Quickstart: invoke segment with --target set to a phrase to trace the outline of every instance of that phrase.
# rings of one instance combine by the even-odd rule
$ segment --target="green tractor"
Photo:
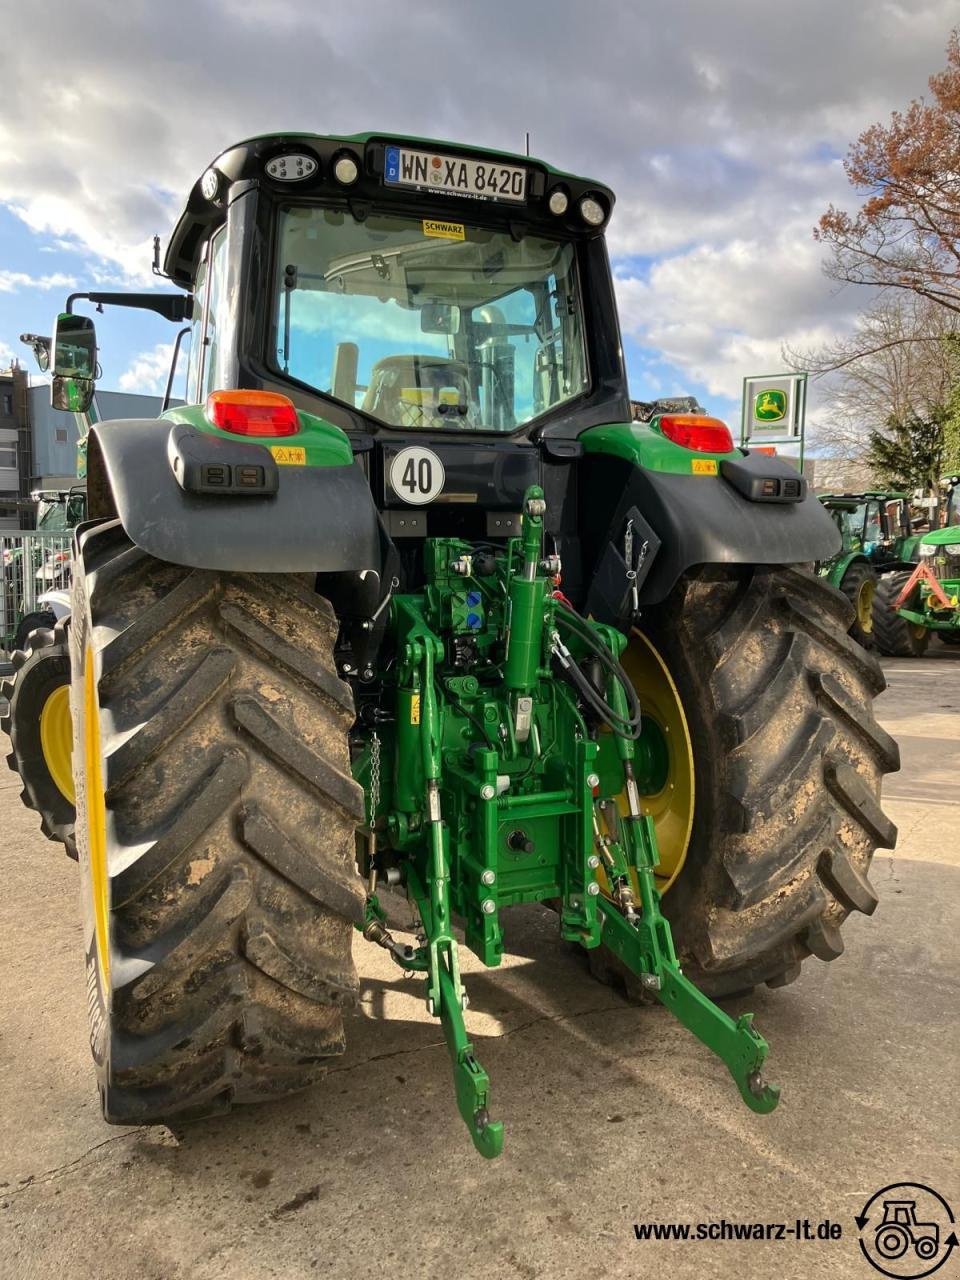
[[[9,767],[22,778],[22,801],[40,814],[43,834],[62,844],[71,857],[78,857],[74,840],[75,804],[72,764],[72,728],[69,701],[70,666],[68,636],[72,555],[56,537],[36,572],[39,589],[34,608],[21,616],[12,640],[12,677],[0,682],[0,695],[6,702],[6,711],[0,720],[0,726],[10,737]],[[40,534],[66,535],[86,519],[85,450],[87,433],[97,414],[91,402],[76,416],[80,434],[77,462],[78,481],[67,490],[35,490],[30,496],[37,504],[37,529]],[[42,373],[49,371],[51,338],[26,333],[20,338],[32,348]],[[82,381],[70,385],[73,394],[86,395]]]
[[[816,571],[849,599],[856,613],[849,633],[865,647],[873,647],[876,611],[875,604],[879,581],[883,574],[906,567],[920,538],[913,532],[907,494],[871,491],[870,492],[820,495],[820,500],[833,518],[841,534],[842,546],[838,554],[816,564]]]
[[[766,1113],[779,1095],[761,1074],[767,1047],[748,1014],[729,1016],[713,998],[793,981],[805,958],[836,959],[847,915],[876,908],[868,864],[897,834],[879,806],[882,775],[898,767],[898,752],[871,710],[884,681],[875,661],[847,636],[851,607],[829,584],[798,566],[836,554],[838,530],[789,463],[735,447],[723,422],[674,404],[633,422],[604,233],[615,202],[609,188],[531,159],[425,140],[285,134],[249,139],[220,154],[191,191],[164,258],[176,294],[85,294],[90,303],[148,307],[191,329],[186,404],[152,419],[93,425],[87,446],[88,520],[77,530],[69,633],[74,785],[93,1055],[106,1120],[127,1124],[175,1122],[310,1086],[344,1047],[343,1011],[359,993],[351,946],[361,936],[396,960],[398,980],[415,978],[449,1048],[457,1107],[479,1152],[494,1157],[504,1143],[487,1076],[467,1035],[461,947],[496,967],[508,946],[510,907],[540,903],[601,980],[666,1007],[725,1063],[746,1105]],[[69,409],[92,393],[97,348],[92,322],[66,308],[54,343],[54,395]],[[397,894],[412,907],[412,930],[397,924]]]
[[[927,649],[931,635],[936,634],[943,643],[950,646],[960,644],[960,476],[953,475],[944,481],[948,496],[943,526],[916,536],[912,550],[913,564],[881,578],[875,605],[875,634],[878,648],[883,654],[893,656],[923,656]]]

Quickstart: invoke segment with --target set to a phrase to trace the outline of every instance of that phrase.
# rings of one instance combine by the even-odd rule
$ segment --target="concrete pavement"
[[[469,1027],[494,1086],[494,1114],[507,1123],[506,1153],[492,1164],[475,1155],[456,1114],[445,1049],[417,994],[380,951],[357,942],[365,997],[348,1022],[348,1051],[321,1085],[302,1096],[177,1131],[109,1128],[102,1121],[87,1050],[75,867],[39,835],[36,818],[19,804],[14,775],[0,778],[0,974],[0,1276],[31,1280],[186,1280],[368,1276],[517,1278],[607,1276],[869,1277],[852,1218],[870,1194],[899,1179],[929,1183],[960,1208],[957,961],[960,923],[960,652],[934,645],[925,661],[889,661],[880,718],[901,743],[904,769],[886,787],[886,807],[903,832],[897,856],[878,855],[872,875],[882,902],[873,920],[856,917],[845,930],[847,954],[830,966],[810,960],[797,984],[730,1003],[731,1012],[752,1008],[771,1048],[768,1077],[784,1086],[781,1107],[761,1118],[743,1108],[723,1068],[660,1008],[635,1008],[589,978],[578,956],[557,941],[554,917],[533,908],[510,915],[509,959],[501,971],[484,973],[465,953],[471,999]],[[696,1243],[636,1241],[634,1222],[793,1222],[797,1217],[841,1223],[841,1240]],[[941,1275],[959,1272],[953,1257]]]

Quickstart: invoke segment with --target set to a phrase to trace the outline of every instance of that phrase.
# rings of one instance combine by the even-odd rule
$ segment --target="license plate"
[[[527,170],[522,167],[391,146],[386,149],[384,176],[386,185],[409,187],[474,198],[524,203],[525,199]]]

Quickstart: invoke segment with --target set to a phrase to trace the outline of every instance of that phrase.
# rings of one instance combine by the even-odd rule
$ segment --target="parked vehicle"
[[[503,957],[511,906],[552,904],[561,938],[584,949],[597,976],[663,1005],[725,1062],[746,1105],[767,1113],[779,1097],[761,1074],[768,1048],[747,1013],[733,1019],[711,997],[794,980],[805,958],[837,959],[846,916],[877,906],[867,870],[876,844],[893,845],[895,830],[878,805],[881,779],[899,760],[871,710],[884,680],[874,659],[846,635],[849,609],[825,581],[797,566],[836,555],[839,533],[788,462],[737,448],[723,422],[686,406],[656,405],[646,421],[633,421],[604,234],[614,207],[612,190],[532,159],[424,140],[284,134],[250,139],[218,155],[191,192],[163,264],[178,293],[86,294],[90,304],[148,307],[193,328],[186,404],[149,421],[97,422],[88,435],[88,519],[76,541],[69,643],[74,785],[92,1045],[105,1118],[134,1125],[214,1112],[308,1086],[344,1046],[343,1007],[358,995],[351,946],[356,930],[422,979],[426,1009],[444,1028],[459,1113],[483,1156],[502,1150],[489,1082],[465,1030],[461,945],[495,968]],[[53,339],[54,400],[74,411],[92,396],[97,357],[94,322],[67,309]],[[406,893],[417,920],[407,940],[388,919],[389,893]]]
[[[916,542],[916,566],[892,573],[884,580],[877,598],[876,632],[878,645],[882,653],[895,656],[923,656],[933,634],[948,646],[960,643],[960,476],[949,476],[944,483],[948,492],[943,526],[923,533]]]
[[[910,561],[919,538],[913,531],[907,494],[871,490],[870,492],[821,495],[820,500],[833,517],[841,534],[842,546],[836,555],[817,564],[817,572],[846,595],[854,607],[855,616],[849,633],[865,647],[873,646],[876,620],[875,603],[879,580],[883,574],[901,568]]]

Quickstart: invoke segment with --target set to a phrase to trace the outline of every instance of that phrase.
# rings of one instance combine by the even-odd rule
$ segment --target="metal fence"
[[[2,588],[0,592],[0,645],[8,651],[16,647],[18,632],[24,619],[44,608],[37,601],[44,593],[69,586],[71,574],[72,532],[44,533],[33,531],[0,535],[0,559],[3,573]]]

